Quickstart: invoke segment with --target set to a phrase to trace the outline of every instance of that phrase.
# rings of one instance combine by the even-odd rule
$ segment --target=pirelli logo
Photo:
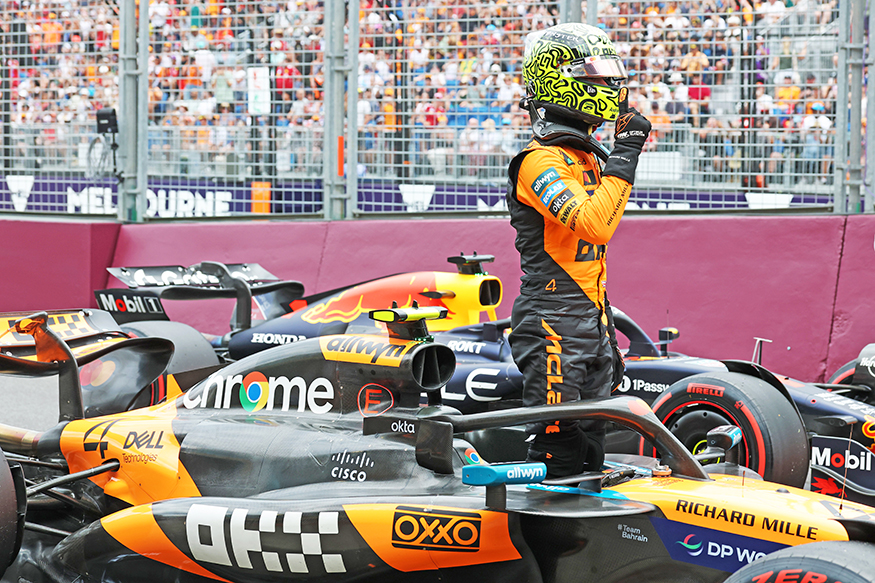
[[[432,510],[416,507],[398,506],[394,514],[392,529],[392,546],[398,548],[423,550],[465,552],[475,552],[480,549],[481,517],[480,513],[443,510]]]

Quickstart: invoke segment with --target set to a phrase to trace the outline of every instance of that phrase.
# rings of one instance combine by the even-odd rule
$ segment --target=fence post
[[[593,26],[597,26],[598,22],[598,0],[587,0],[586,23]]]
[[[139,222],[144,219],[138,211],[138,199],[144,190],[143,185],[138,182],[139,111],[138,102],[140,98],[139,83],[137,32],[137,17],[136,0],[124,0],[120,4],[120,54],[119,135],[122,170],[122,177],[118,194],[118,220],[128,222]]]
[[[866,168],[863,212],[872,213],[875,208],[873,201],[875,197],[875,129],[872,128],[875,121],[875,80],[869,78],[866,85],[867,101],[867,122],[865,139],[866,147]],[[869,49],[866,63],[869,71],[875,71],[875,33],[875,6],[870,5],[868,14],[869,22]]]
[[[581,5],[580,0],[558,0],[559,10],[559,21],[562,23],[577,22],[581,22]],[[575,19],[575,6],[577,15]]]
[[[327,0],[324,5],[325,39],[325,85],[323,95],[324,130],[323,203],[323,210],[326,220],[347,218],[348,208],[346,194],[343,182],[343,150],[341,143],[343,138],[344,116],[344,29],[345,17],[343,0]]]
[[[848,41],[850,30],[848,2],[840,2],[839,7],[837,85],[835,124],[836,130],[834,148],[834,213],[847,213],[847,202],[845,186],[845,178],[848,156],[848,142],[847,138],[848,118],[848,89],[847,85],[848,71]]]
[[[849,143],[849,157],[848,204],[847,213],[860,213],[862,174],[861,160],[862,118],[861,112],[862,106],[862,86],[864,39],[863,38],[864,0],[851,0],[851,37],[848,46],[848,61],[851,79],[850,88],[850,115],[848,139]]]
[[[363,128],[358,128],[358,71],[359,31],[360,25],[359,20],[360,0],[349,0],[348,17],[348,33],[349,45],[347,53],[348,68],[346,80],[348,89],[347,100],[347,170],[346,191],[347,205],[345,217],[349,217],[353,211],[357,210],[358,194],[358,139],[359,131]]]

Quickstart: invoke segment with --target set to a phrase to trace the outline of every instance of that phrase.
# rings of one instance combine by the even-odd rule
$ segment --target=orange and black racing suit
[[[621,375],[622,359],[616,357],[616,342],[605,293],[607,245],[622,217],[632,184],[616,176],[602,176],[600,167],[593,154],[564,145],[545,145],[534,139],[509,163],[508,203],[511,223],[517,231],[516,246],[521,256],[522,279],[520,293],[513,306],[510,340],[513,357],[523,376],[523,402],[526,407],[610,396],[615,365]],[[571,475],[587,469],[599,470],[604,458],[604,422],[557,421],[529,425],[529,459],[546,462],[550,476]]]

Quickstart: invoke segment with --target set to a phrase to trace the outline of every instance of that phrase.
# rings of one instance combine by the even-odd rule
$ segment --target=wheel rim
[[[706,408],[695,408],[681,411],[671,419],[667,420],[666,427],[694,454],[700,453],[707,448],[707,432],[715,427],[723,425],[738,425],[737,421],[717,411]],[[743,441],[739,446],[739,458],[741,465],[748,465],[748,453]]]

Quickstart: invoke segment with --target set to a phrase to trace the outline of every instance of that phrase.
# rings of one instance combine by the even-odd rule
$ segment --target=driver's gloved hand
[[[619,115],[616,121],[614,147],[605,165],[602,176],[615,176],[633,184],[639,156],[643,148],[651,129],[651,123],[635,109],[628,106],[628,89],[624,87],[620,89]]]

